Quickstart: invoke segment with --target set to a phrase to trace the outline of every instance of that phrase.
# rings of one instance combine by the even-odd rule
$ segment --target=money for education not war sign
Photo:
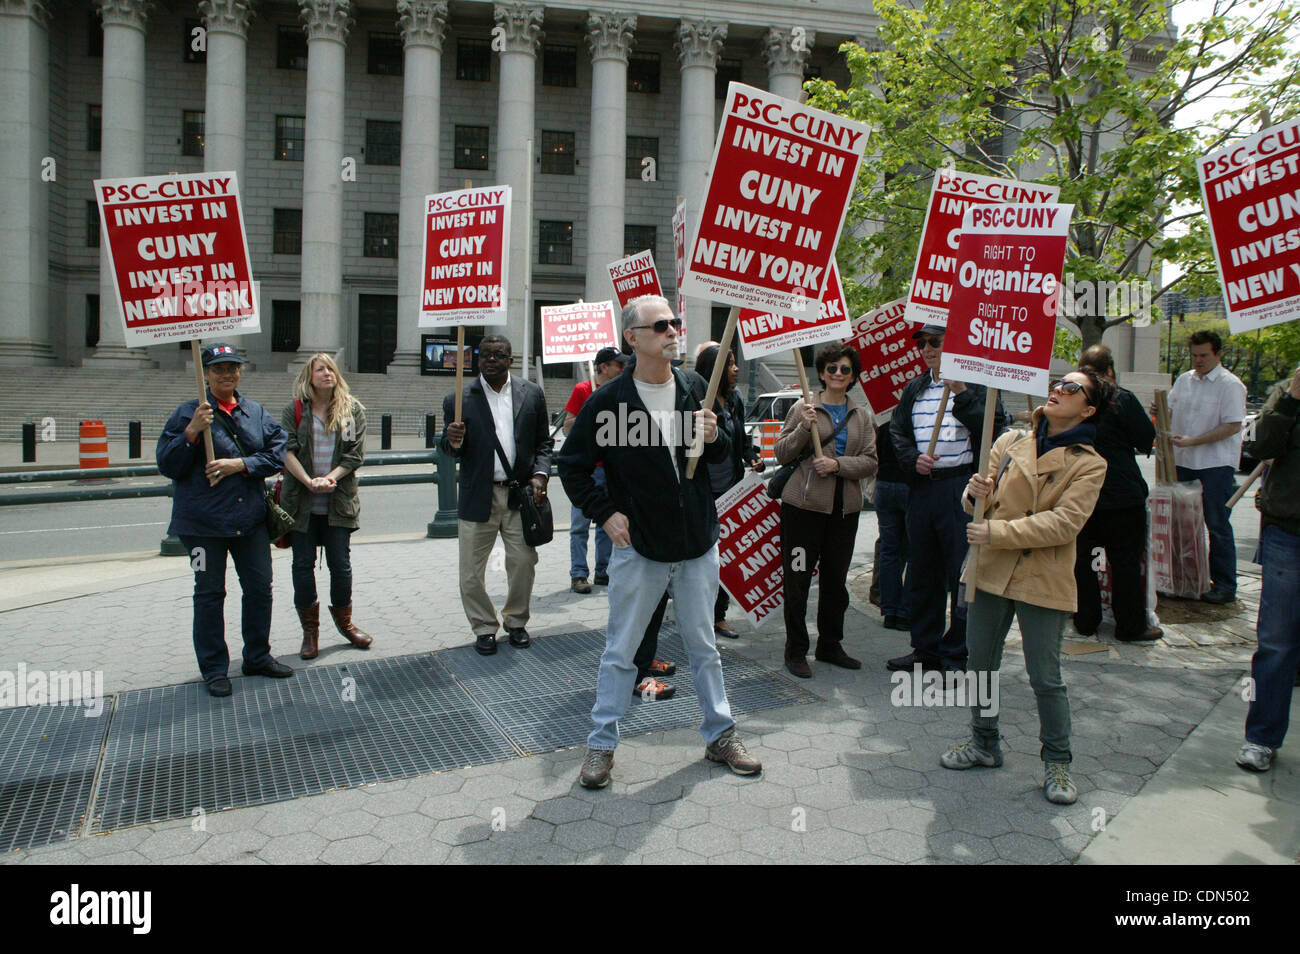
[[[260,332],[257,290],[254,286],[235,173],[231,172],[206,172],[191,174],[94,180],[94,188],[114,286],[128,347],[212,337],[226,337]]]
[[[423,272],[420,297],[419,327],[434,327],[485,324],[504,324],[506,319],[507,275],[511,196],[510,186],[493,186],[453,191],[426,197],[424,239],[422,252]]]
[[[909,322],[946,325],[955,274],[963,214],[972,205],[1013,203],[1045,204],[1055,203],[1059,195],[1059,187],[1030,183],[941,169],[934,178],[916,261],[906,301],[906,317]]]
[[[682,293],[794,318],[803,317],[821,297],[869,134],[866,126],[733,81],[729,88],[699,221],[690,244],[681,289]]]
[[[1063,270],[1072,205],[977,205],[968,209],[963,219],[953,293],[940,368],[944,378],[1031,394],[1046,394]]]
[[[759,476],[751,471],[738,483],[718,498],[720,582],[723,587],[754,624],[759,625],[774,612],[779,618],[783,603],[783,568],[780,538],[781,522],[779,504],[768,497],[765,484]]]
[[[1265,130],[1198,160],[1198,174],[1231,333],[1240,333],[1300,318],[1300,117]]]
[[[643,251],[609,264],[608,268],[619,308],[623,308],[633,299],[648,295],[663,296],[652,253],[649,249]]]
[[[741,309],[737,327],[741,337],[745,358],[752,359],[830,340],[842,340],[850,334],[846,303],[836,264],[832,259],[828,278],[825,283],[818,309],[807,309],[804,315],[794,318],[778,314]]]
[[[877,308],[854,323],[854,335],[845,341],[858,351],[861,368],[859,383],[866,399],[878,421],[897,407],[906,383],[924,370],[926,366],[917,340],[911,338],[916,328],[905,319],[906,300],[901,298]]]
[[[617,323],[612,300],[540,308],[543,364],[592,360],[603,347],[618,347]]]

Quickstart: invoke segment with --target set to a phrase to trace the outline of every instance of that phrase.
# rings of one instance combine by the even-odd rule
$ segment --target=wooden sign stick
[[[800,352],[796,349],[793,354],[800,381],[804,404],[812,407],[812,402],[808,380]],[[823,456],[818,424],[814,423],[811,431],[815,457],[819,458]]]
[[[728,363],[724,357],[730,350],[737,324],[740,310],[739,306],[733,306],[730,310],[719,346],[718,358],[715,362],[702,408],[711,410],[716,400],[722,375],[725,371]],[[696,428],[691,446],[687,453],[688,458],[686,473],[687,479],[692,479],[703,451],[703,439],[701,430]]]
[[[462,390],[464,367],[465,325],[457,326],[457,354],[456,373],[454,419],[454,423],[461,423],[463,396]]]
[[[204,371],[201,360],[200,340],[192,339],[191,343],[193,359],[196,377],[197,391],[200,405],[207,400],[207,392]],[[203,440],[207,463],[214,460],[214,448],[210,426],[203,431]]]
[[[978,473],[982,475],[987,473],[989,461],[994,421],[999,397],[999,389],[989,387],[986,392],[984,414],[981,435],[981,448]],[[966,591],[966,603],[973,598],[980,547],[976,545],[971,545],[965,574],[962,578]],[[982,523],[988,497],[976,498],[973,523]]]
[[[942,393],[940,403],[926,453],[933,458],[942,426],[943,419],[946,412],[951,393],[950,386],[945,382]]]
[[[1254,483],[1262,474],[1265,469],[1271,461],[1260,461],[1247,478],[1245,482],[1232,496],[1227,503],[1228,509],[1232,509],[1240,500]]]

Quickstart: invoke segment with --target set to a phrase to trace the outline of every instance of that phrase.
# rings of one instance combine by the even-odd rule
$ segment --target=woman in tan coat
[[[801,460],[781,494],[781,536],[784,576],[785,666],[794,675],[809,679],[812,673],[806,659],[810,641],[805,620],[811,575],[820,560],[816,660],[855,670],[862,664],[842,649],[844,615],[850,601],[846,583],[863,499],[860,481],[876,473],[875,422],[871,411],[849,396],[861,369],[856,349],[836,342],[823,346],[816,355],[816,370],[824,388],[808,405],[799,400],[791,409],[775,445],[776,460],[782,465]],[[812,429],[817,426],[822,444],[822,456],[813,456]]]
[[[1027,672],[1037,699],[1045,774],[1044,793],[1049,801],[1068,805],[1077,799],[1077,790],[1067,770],[1071,761],[1069,704],[1059,662],[1064,622],[1076,609],[1075,540],[1093,510],[1105,478],[1106,464],[1093,447],[1097,418],[1113,401],[1113,387],[1090,371],[1074,371],[1053,385],[1046,405],[1033,412],[1033,432],[1009,431],[991,447],[987,474],[972,474],[963,503],[972,512],[977,498],[986,498],[986,520],[968,525],[968,542],[980,547],[973,594],[969,594],[967,630],[968,670],[994,699],[1004,642],[1014,615],[1019,622]],[[966,769],[978,765],[994,767],[1002,765],[996,705],[989,710],[978,704],[972,706],[972,738],[949,748],[940,759],[946,769]]]

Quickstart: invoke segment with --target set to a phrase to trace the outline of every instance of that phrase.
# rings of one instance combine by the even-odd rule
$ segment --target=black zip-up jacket
[[[1300,402],[1289,394],[1289,379],[1285,379],[1273,388],[1255,423],[1254,439],[1243,442],[1245,451],[1258,460],[1273,459],[1258,498],[1262,527],[1275,526],[1292,536],[1300,536]]]
[[[1154,426],[1137,397],[1130,391],[1120,388],[1116,397],[1115,405],[1099,418],[1094,447],[1107,463],[1107,474],[1094,512],[1141,507],[1148,497],[1149,489],[1142,476],[1135,458],[1135,453],[1150,454],[1156,434]]]
[[[919,394],[929,386],[931,377],[928,369],[907,383],[902,392],[899,405],[894,409],[890,423],[890,434],[899,467],[910,483],[919,483],[923,478],[916,471],[916,462],[922,451],[916,444],[912,421],[913,406]],[[981,450],[980,441],[983,423],[986,389],[979,384],[966,384],[964,391],[950,395],[949,404],[956,419],[969,430],[974,460],[971,469],[977,468]],[[992,441],[996,440],[1012,421],[999,396],[994,421]]]
[[[675,476],[668,448],[660,442],[637,447],[619,443],[629,435],[619,433],[618,422],[650,413],[638,393],[630,366],[621,376],[597,389],[583,406],[555,461],[568,499],[590,519],[602,524],[618,511],[627,516],[632,546],[640,556],[659,562],[678,562],[703,556],[717,541],[719,529],[707,464],[728,460],[731,444],[720,428],[715,441],[705,444],[703,456],[692,479],[686,479],[687,442],[673,448],[681,481]],[[693,412],[701,408],[684,374],[674,369],[677,412]],[[591,476],[597,463],[603,461],[608,487],[598,488]]]

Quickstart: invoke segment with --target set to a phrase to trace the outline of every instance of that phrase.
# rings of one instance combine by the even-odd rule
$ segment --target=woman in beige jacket
[[[1075,540],[1093,510],[1105,478],[1106,464],[1093,447],[1097,418],[1113,401],[1114,388],[1090,371],[1074,371],[1053,385],[1046,405],[1033,412],[1033,432],[1009,431],[992,446],[987,473],[972,475],[963,503],[972,512],[977,498],[986,498],[986,520],[968,525],[968,542],[980,546],[973,594],[968,583],[968,672],[975,675],[983,702],[997,698],[997,678],[1004,642],[1013,617],[1019,621],[1027,672],[1037,700],[1040,722],[1041,757],[1045,764],[1044,794],[1051,802],[1070,805],[1078,794],[1069,774],[1070,712],[1059,661],[1064,622],[1076,609]],[[1002,765],[996,704],[988,708],[972,704],[972,738],[949,748],[940,759],[946,769]]]
[[[863,498],[860,481],[876,473],[875,421],[870,410],[849,396],[861,371],[857,349],[836,342],[823,346],[816,355],[816,370],[824,389],[807,405],[801,400],[792,407],[774,448],[777,461],[783,465],[803,458],[781,494],[781,536],[784,576],[785,666],[792,674],[806,679],[813,675],[806,659],[810,639],[805,620],[811,575],[820,560],[816,660],[855,670],[862,664],[842,649],[844,615],[850,602],[846,584]],[[812,429],[818,426],[823,455],[813,456]]]

